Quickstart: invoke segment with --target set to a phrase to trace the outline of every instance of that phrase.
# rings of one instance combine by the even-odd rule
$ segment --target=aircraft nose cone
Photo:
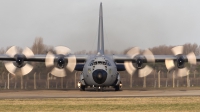
[[[96,70],[92,73],[94,81],[99,84],[100,84],[104,83],[107,77],[107,72],[103,70],[99,69]]]

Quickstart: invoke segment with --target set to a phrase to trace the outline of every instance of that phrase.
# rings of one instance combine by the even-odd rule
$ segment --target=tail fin
[[[100,3],[99,16],[99,21],[98,36],[98,42],[97,51],[99,55],[103,55],[104,53],[104,40],[103,25],[103,16],[102,3]]]

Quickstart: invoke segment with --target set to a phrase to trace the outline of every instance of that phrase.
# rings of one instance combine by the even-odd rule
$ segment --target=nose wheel
[[[101,86],[95,88],[97,92],[98,91],[102,91],[103,92],[104,91],[104,87],[99,87]]]

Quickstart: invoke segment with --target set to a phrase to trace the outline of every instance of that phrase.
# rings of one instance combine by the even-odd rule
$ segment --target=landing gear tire
[[[85,91],[85,86],[83,85],[80,86],[80,91]]]
[[[100,91],[101,89],[101,87],[96,87],[96,91]]]
[[[104,90],[104,88],[102,86],[101,89],[102,93]]]
[[[118,85],[115,86],[115,91],[119,91],[120,90],[120,86]]]

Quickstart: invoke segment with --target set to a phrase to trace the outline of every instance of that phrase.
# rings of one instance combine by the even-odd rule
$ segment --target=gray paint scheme
[[[99,16],[99,21],[98,36],[98,44],[97,48],[98,54],[103,55],[104,53],[104,40],[103,25],[103,16],[102,3],[100,3]]]

